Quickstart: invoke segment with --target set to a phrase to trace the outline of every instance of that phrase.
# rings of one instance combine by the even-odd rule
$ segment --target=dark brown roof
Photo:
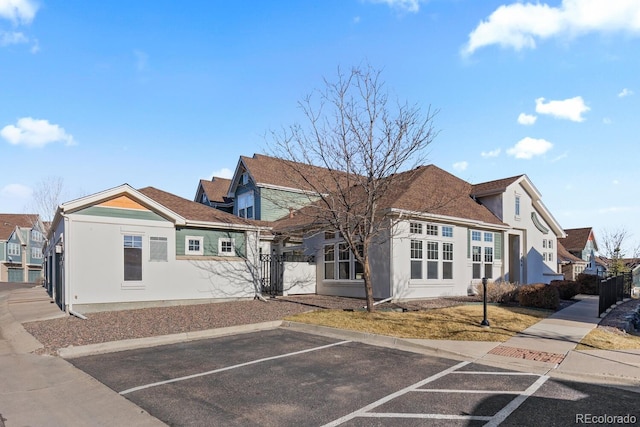
[[[227,195],[231,181],[230,179],[222,178],[218,177],[214,177],[210,180],[200,180],[200,184],[209,201],[216,203],[232,203],[232,199],[228,198]]]
[[[390,188],[385,191],[386,196],[379,201],[379,209],[397,209],[419,213],[426,213],[483,222],[488,224],[501,225],[506,225],[484,206],[476,202],[470,194],[472,188],[470,184],[435,166],[429,165],[398,174],[392,177],[390,183]],[[286,217],[277,221],[275,228],[281,230],[312,225],[313,221],[323,214],[321,201],[316,204],[303,208],[295,213],[293,217]],[[358,197],[358,189],[354,193],[354,199]]]
[[[523,176],[524,175],[512,176],[514,177],[505,178],[487,182],[476,184],[472,186],[471,194],[476,196],[480,196],[504,192],[508,186]]]
[[[38,215],[34,214],[0,214],[0,240],[8,240],[14,230],[16,226],[24,228],[32,228],[34,224],[36,224],[38,220]]]
[[[259,225],[263,222],[244,219],[209,206],[189,200],[183,198],[167,192],[151,187],[146,187],[138,190],[138,191],[160,204],[188,220],[220,223],[238,225],[243,225],[254,226]]]
[[[335,180],[339,178],[343,182],[347,179],[348,175],[343,172],[330,170],[322,167],[286,160],[255,153],[253,157],[240,156],[240,158],[257,185],[264,184],[307,191],[311,191],[323,193],[330,192],[337,188]]]
[[[558,239],[558,242],[562,244],[568,251],[582,251],[586,246],[592,231],[592,227],[584,227],[586,228],[566,229],[565,230],[567,237]]]
[[[560,242],[561,239],[558,239],[557,250],[557,257],[559,262],[566,263],[587,263],[582,259],[577,257],[570,253]]]

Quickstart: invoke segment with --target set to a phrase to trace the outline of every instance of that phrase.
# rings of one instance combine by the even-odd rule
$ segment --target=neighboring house
[[[136,190],[126,184],[65,203],[58,208],[49,233],[45,254],[47,261],[47,279],[56,302],[64,310],[85,312],[118,307],[131,307],[180,302],[188,303],[233,298],[252,298],[259,292],[258,251],[259,234],[266,230],[259,222],[246,220],[151,187]]]
[[[565,229],[566,237],[561,239],[560,242],[569,253],[587,262],[589,262],[594,253],[598,252],[598,247],[592,227],[583,227],[585,228]]]
[[[430,164],[406,173],[407,179],[399,178],[397,188],[392,188],[386,200],[380,202],[380,209],[389,209],[397,214],[395,228],[374,245],[370,253],[371,267],[375,272],[373,279],[374,298],[405,299],[467,294],[469,287],[477,286],[483,277],[493,280],[504,280],[520,283],[549,282],[563,277],[556,273],[556,243],[558,237],[564,237],[564,232],[542,203],[539,193],[525,175],[474,186]],[[317,262],[317,294],[360,297],[364,295],[362,280],[362,267],[346,248],[339,235],[332,233],[319,233],[315,231],[305,234],[303,247],[306,254],[315,254]],[[313,204],[275,222],[273,232],[284,236],[309,229],[308,219],[312,217]]]
[[[559,241],[564,239],[558,239],[558,271],[563,274],[565,280],[576,280],[577,276],[585,271],[589,265],[588,262],[570,253]]]
[[[0,214],[0,282],[37,282],[42,276],[42,267],[43,261],[42,248],[44,240],[44,225],[37,214]]]
[[[204,204],[229,213],[233,213],[233,206],[234,208],[233,198],[229,198],[227,195],[231,181],[230,179],[222,178],[213,176],[211,180],[200,180],[194,201]]]

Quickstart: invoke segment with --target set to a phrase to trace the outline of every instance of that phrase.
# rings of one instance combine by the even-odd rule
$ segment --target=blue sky
[[[596,234],[624,227],[632,234],[630,244],[640,241],[638,117],[640,89],[640,2],[633,0],[577,0],[526,2],[482,0],[446,0],[190,1],[88,1],[0,0],[0,156],[3,172],[0,176],[0,212],[24,212],[33,189],[46,177],[63,177],[67,199],[128,183],[135,187],[152,186],[192,199],[199,179],[228,174],[236,166],[239,156],[267,151],[269,131],[302,120],[297,102],[322,84],[323,77],[333,81],[338,67],[348,68],[365,62],[383,71],[383,80],[396,97],[440,110],[433,124],[441,132],[430,147],[429,162],[475,183],[526,173],[542,194],[544,203],[564,228],[594,226]]]

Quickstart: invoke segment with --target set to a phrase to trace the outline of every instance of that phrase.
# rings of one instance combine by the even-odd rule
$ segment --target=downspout
[[[87,320],[87,317],[73,310],[73,305],[71,297],[70,282],[68,272],[69,270],[68,265],[69,261],[67,257],[68,252],[69,232],[70,230],[68,218],[65,214],[64,218],[65,224],[63,238],[63,246],[64,272],[65,293],[68,298],[67,301],[67,313],[83,320]]]
[[[256,238],[255,239],[255,249],[253,259],[254,257],[254,269],[255,269],[253,277],[257,280],[256,285],[257,289],[255,289],[254,296],[254,300],[257,299],[264,302],[268,302],[268,300],[264,298],[261,292],[260,273],[261,273],[260,266],[259,247],[260,249],[260,229],[255,231]]]

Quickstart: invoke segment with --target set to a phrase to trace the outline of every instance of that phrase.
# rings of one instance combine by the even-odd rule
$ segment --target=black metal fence
[[[598,278],[599,300],[599,315],[602,315],[606,310],[627,298],[630,298],[632,285],[632,275],[629,271],[628,273],[623,273],[617,276],[613,276],[606,278]]]
[[[283,295],[284,289],[284,262],[314,262],[315,258],[310,256],[287,253],[282,255],[272,254],[264,254],[260,255],[261,267],[261,289],[263,294],[273,296]]]

